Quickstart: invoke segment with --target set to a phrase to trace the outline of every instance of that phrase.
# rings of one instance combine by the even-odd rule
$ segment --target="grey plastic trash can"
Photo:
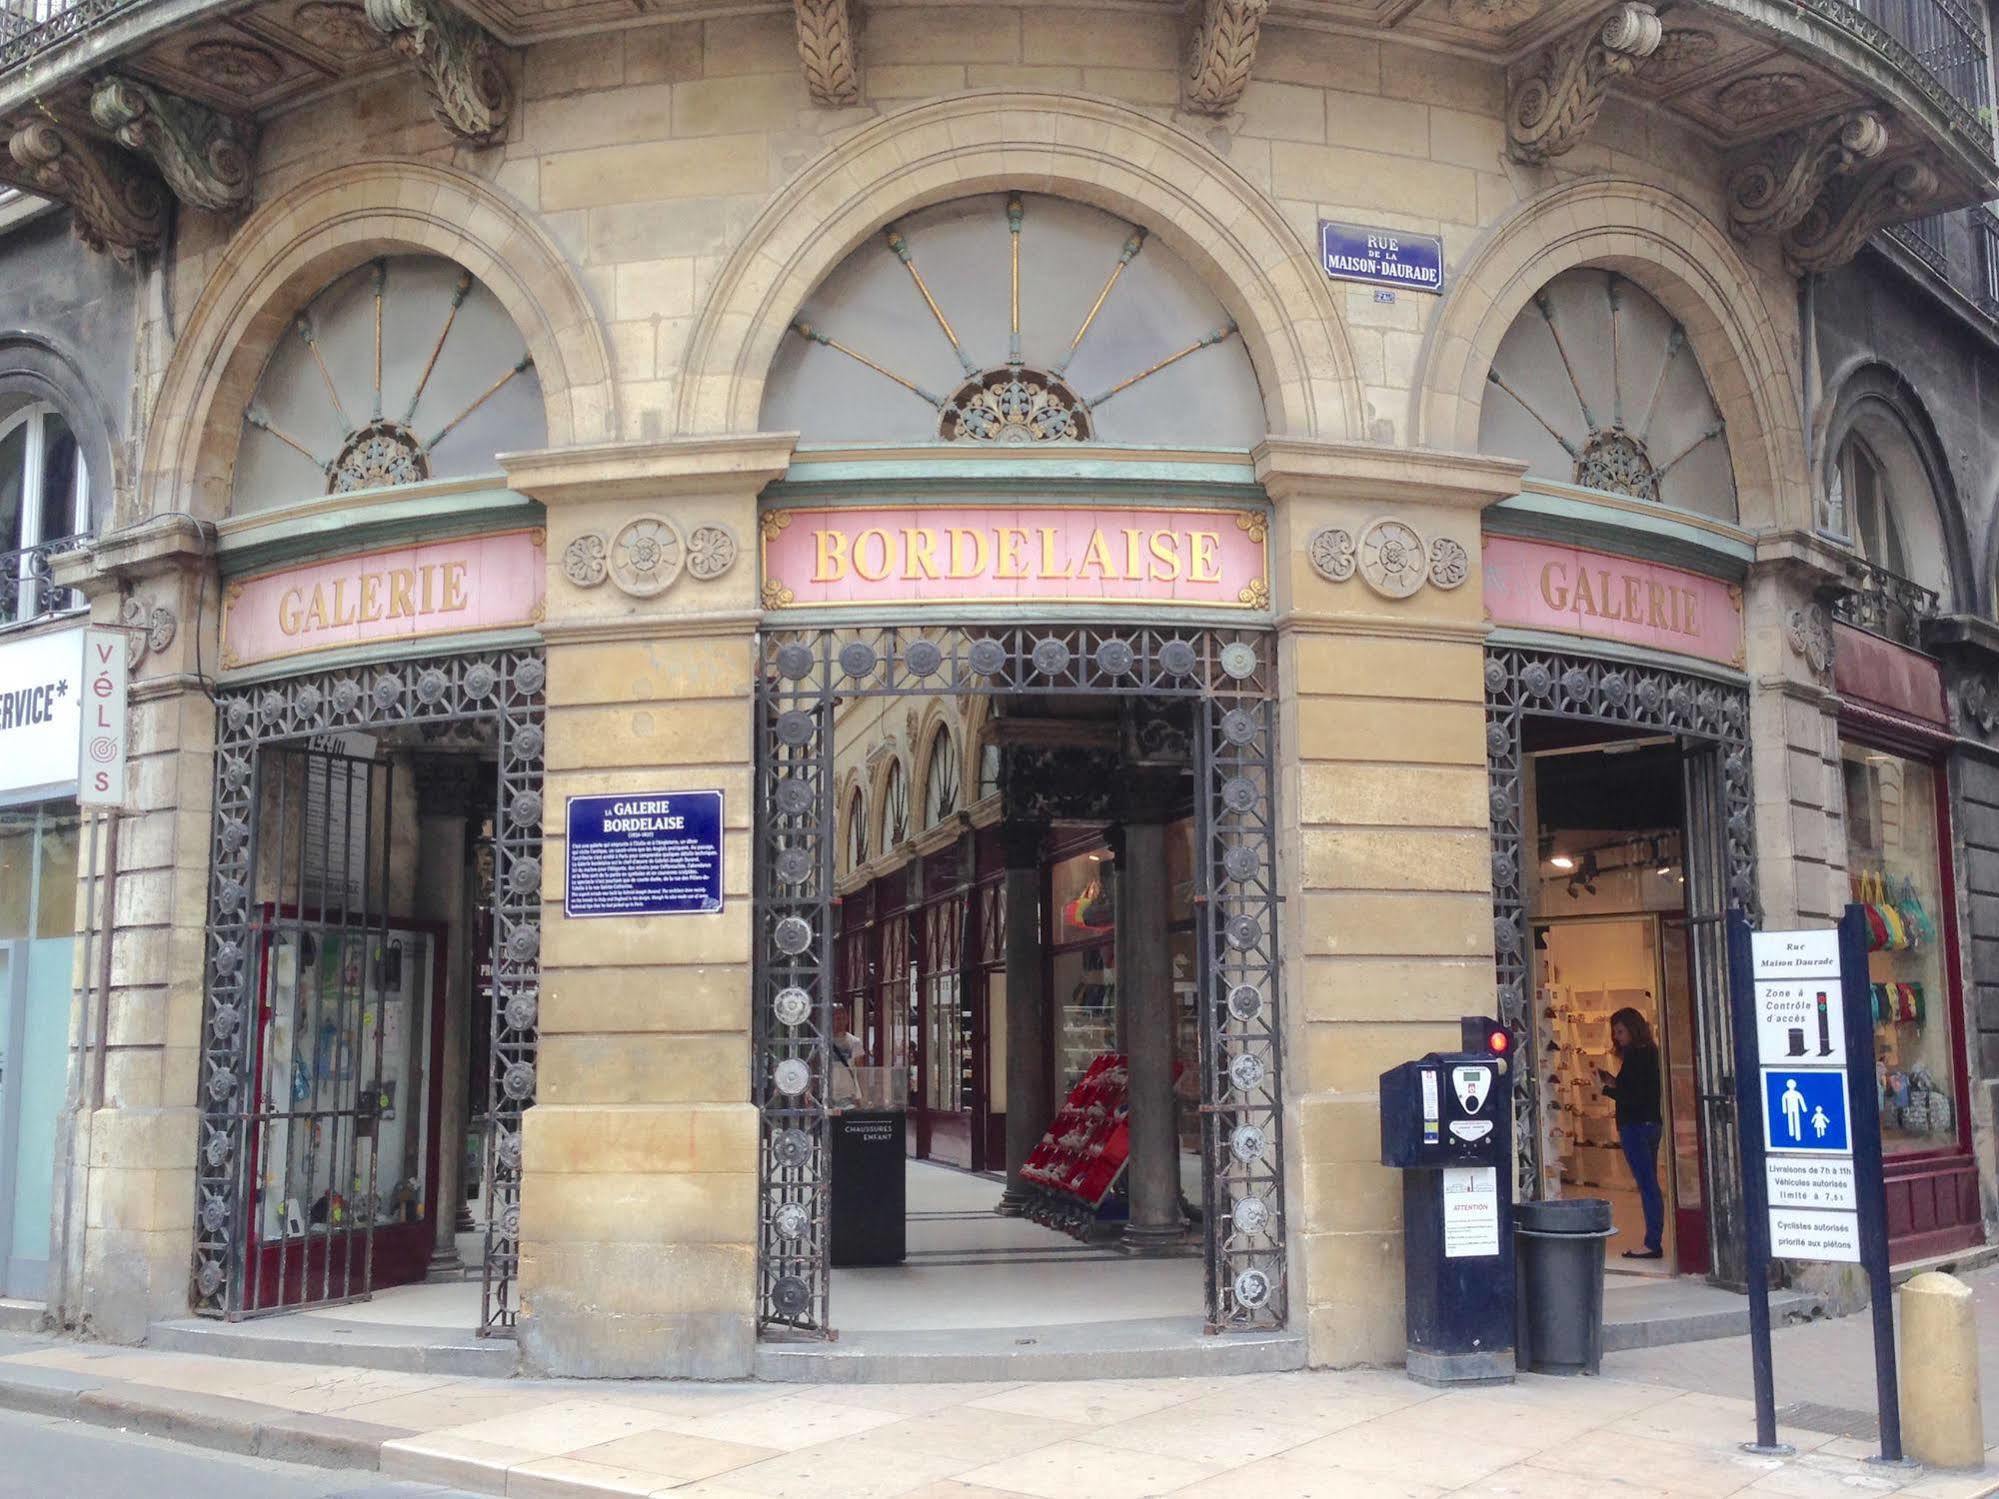
[[[1517,1366],[1534,1372],[1561,1375],[1599,1374],[1602,1354],[1605,1280],[1604,1241],[1615,1234],[1610,1203],[1603,1199],[1579,1198],[1520,1203],[1515,1207],[1516,1259]]]

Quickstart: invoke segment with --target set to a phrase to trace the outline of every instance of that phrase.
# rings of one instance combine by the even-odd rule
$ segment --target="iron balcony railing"
[[[92,539],[88,532],[55,539],[0,554],[0,625],[24,623],[47,616],[83,609],[87,603],[82,592],[56,585],[51,578],[51,559],[84,546]]]
[[[1939,594],[1908,579],[1853,556],[1846,561],[1847,576],[1843,585],[1835,589],[1828,600],[1833,617],[1838,621],[1907,646],[1920,648],[1923,624],[1938,614]]]

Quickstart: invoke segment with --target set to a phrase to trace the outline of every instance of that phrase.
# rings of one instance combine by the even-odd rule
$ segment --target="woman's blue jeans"
[[[1658,1158],[1663,1126],[1657,1122],[1625,1124],[1619,1128],[1621,1145],[1641,1199],[1645,1224],[1645,1248],[1656,1252],[1662,1248],[1664,1205],[1658,1175]]]

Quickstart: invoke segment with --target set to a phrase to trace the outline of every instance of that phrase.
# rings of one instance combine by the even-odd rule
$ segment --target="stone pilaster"
[[[213,769],[214,713],[201,681],[215,663],[217,587],[210,529],[178,516],[107,533],[89,549],[55,561],[56,582],[85,591],[94,623],[147,622],[131,652],[129,799],[124,811],[86,820],[77,896],[78,968],[71,1038],[81,1051],[59,1131],[57,1199],[65,1250],[49,1298],[62,1323],[108,1341],[138,1342],[155,1319],[187,1314],[194,1209],[197,1109]],[[102,884],[115,824],[114,926],[106,966]]]
[[[755,1345],[758,1115],[748,1096],[752,944],[751,865],[756,495],[789,461],[788,436],[568,448],[509,459],[509,482],[549,506],[547,834],[538,1097],[524,1122],[521,1345],[529,1369],[559,1375],[739,1378],[749,1374]],[[570,794],[715,789],[724,792],[724,910],[721,914],[568,920],[562,912],[562,808]]]
[[[1271,550],[1279,636],[1280,695],[1289,710],[1281,749],[1287,1093],[1293,1320],[1304,1328],[1313,1365],[1398,1361],[1404,1351],[1398,1174],[1379,1165],[1378,1074],[1394,1063],[1454,1043],[1460,1015],[1491,1013],[1495,992],[1483,684],[1484,617],[1478,567],[1481,507],[1516,491],[1520,466],[1478,457],[1273,438],[1256,450],[1257,472],[1276,505]]]
[[[1824,543],[1798,532],[1764,538],[1746,581],[1744,600],[1747,668],[1751,681],[1750,717],[1758,889],[1764,925],[1778,929],[1835,922],[1848,899],[1831,624],[1818,591],[1838,575],[1838,556]]]

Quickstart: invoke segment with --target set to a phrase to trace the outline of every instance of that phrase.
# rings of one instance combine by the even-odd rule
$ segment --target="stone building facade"
[[[1825,435],[1848,345],[1895,283],[1845,265],[1878,230],[1993,192],[1984,74],[1942,81],[1857,10],[1778,27],[1755,6],[1426,5],[1387,16],[1344,5],[1110,9],[799,5],[700,20],[370,0],[219,11],[135,4],[111,56],[74,20],[0,50],[0,103],[15,181],[76,205],[80,238],[143,265],[131,479],[92,545],[57,565],[108,625],[135,599],[180,627],[138,663],[109,965],[77,976],[78,1013],[103,1015],[103,1095],[74,1122],[77,1275],[55,1309],[67,1324],[119,1341],[193,1310],[231,1318],[334,1292],[333,1250],[453,1216],[476,1176],[488,1330],[515,1334],[528,1367],[565,1374],[742,1376],[777,1337],[827,1331],[823,1094],[837,816],[819,712],[939,672],[960,691],[1188,698],[1206,734],[1191,763],[1209,838],[1201,890],[1206,1303],[1184,1314],[1217,1335],[1276,1334],[1294,1362],[1393,1360],[1401,1349],[1399,1189],[1378,1161],[1377,1075],[1495,1009],[1543,1049],[1539,932],[1561,851],[1540,756],[1613,738],[1673,747],[1674,823],[1633,834],[1684,881],[1687,1077],[1714,1093],[1731,1067],[1717,919],[1735,905],[1778,927],[1831,920],[1851,897],[1832,599],[1851,630],[1924,552],[1919,527],[1898,567],[1826,521]],[[793,517],[949,501],[964,518],[1042,506],[1214,514],[1263,562],[1219,593],[1117,588],[1160,578],[1100,561],[1093,597],[814,595],[771,567]],[[720,908],[673,916],[583,915],[565,877],[572,798],[720,791]],[[421,953],[436,960],[438,1057],[430,1163],[390,1091],[327,1103],[306,1004],[352,1002],[377,1046]],[[1929,1015],[1977,1034],[1986,891],[1983,771],[1949,780],[1966,840],[1951,905],[1936,905]],[[1727,1117],[1692,1114],[1681,1267],[1740,1278],[1740,1210]],[[1441,241],[1440,291],[1328,276],[1324,222]],[[1522,1185],[1560,1190],[1554,1076],[1522,1073]],[[1966,539],[1952,556],[1949,618],[1983,650],[1992,570]],[[960,315],[950,299],[958,222],[1013,250]],[[1990,1104],[1939,1076],[1982,1142],[1951,1169],[1991,1200]],[[1117,339],[1130,381],[1073,390],[1062,372]],[[1067,350],[1037,322],[1037,296],[1088,311]],[[1115,318],[1215,304],[1211,327]],[[1952,1243],[1985,1233],[1976,1201]],[[308,1190],[267,1182],[282,1158]]]

